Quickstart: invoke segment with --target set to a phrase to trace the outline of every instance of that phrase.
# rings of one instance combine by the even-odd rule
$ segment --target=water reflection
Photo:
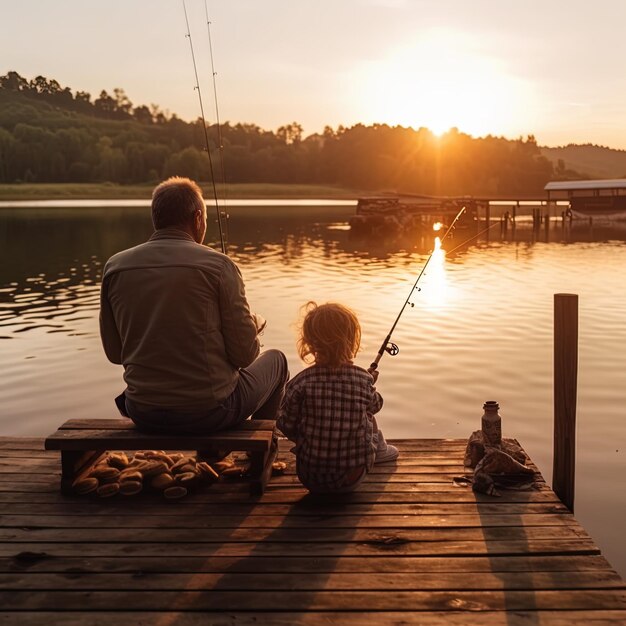
[[[484,222],[455,229],[446,240],[447,254],[441,247],[440,239],[431,232],[399,233],[395,237],[375,238],[355,237],[346,225],[354,207],[283,207],[232,207],[227,229],[229,254],[244,267],[268,260],[298,272],[302,267],[302,261],[317,258],[340,266],[407,269],[409,275],[416,272],[435,246],[428,270],[429,292],[422,294],[424,305],[432,309],[444,306],[450,294],[446,276],[446,264],[462,263],[462,259],[469,251],[514,245],[517,258],[532,256],[534,246],[539,243],[569,244],[601,241],[622,244],[626,241],[626,222],[593,222],[556,220],[538,229],[522,217],[515,226],[505,228],[497,222],[484,234]],[[81,209],[5,209],[0,211],[0,338],[9,338],[15,333],[23,333],[36,328],[45,329],[49,333],[78,333],[75,323],[98,309],[98,289],[103,263],[115,252],[145,241],[153,231],[148,208],[115,208]]]
[[[149,209],[111,208],[107,209],[7,209],[0,212],[0,337],[4,338],[38,328],[50,333],[61,332],[74,333],[79,332],[73,323],[83,319],[81,312],[91,315],[98,309],[98,292],[103,264],[113,253],[146,241],[152,231]],[[393,242],[371,242],[355,240],[344,226],[353,207],[280,207],[268,217],[267,208],[233,209],[228,226],[229,254],[243,266],[268,260],[296,268],[302,259],[313,255],[322,259],[352,262],[356,258],[365,263],[372,262],[399,265],[412,263],[412,254],[402,250]],[[422,238],[417,247],[426,250],[433,238]]]
[[[440,237],[436,237],[434,243],[434,249],[426,269],[428,280],[428,289],[424,295],[425,306],[431,310],[435,310],[444,306],[447,302],[449,296],[446,272],[446,253],[442,246]]]

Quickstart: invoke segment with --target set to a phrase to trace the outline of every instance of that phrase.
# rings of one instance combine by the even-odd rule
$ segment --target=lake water
[[[626,229],[621,225],[574,223],[570,230],[557,225],[535,234],[527,223],[502,237],[499,228],[492,229],[489,242],[483,238],[461,246],[447,256],[441,251],[434,254],[420,287],[403,316],[392,339],[401,347],[399,355],[382,357],[378,387],[386,401],[379,421],[387,437],[465,437],[478,428],[484,400],[499,400],[505,436],[518,438],[549,481],[552,463],[552,361],[553,293],[566,292],[580,294],[577,482],[576,514],[623,577],[626,573],[626,543],[622,537],[626,506]],[[0,209],[0,436],[47,436],[65,419],[77,417],[114,418],[113,397],[122,390],[121,369],[105,361],[98,334],[99,287],[102,267],[110,254],[144,241],[152,231],[147,207]],[[243,272],[251,307],[269,320],[263,343],[286,352],[293,374],[303,368],[295,353],[295,327],[301,306],[308,300],[344,302],[358,312],[363,328],[363,346],[357,362],[365,367],[371,362],[435,243],[435,232],[415,240],[376,242],[354,239],[346,225],[354,204],[317,206],[307,205],[239,206],[230,207],[229,251]],[[462,243],[468,232],[459,230],[443,244],[449,251]]]

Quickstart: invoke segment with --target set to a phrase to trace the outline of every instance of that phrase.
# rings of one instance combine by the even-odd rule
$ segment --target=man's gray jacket
[[[238,369],[250,365],[259,354],[257,330],[246,299],[243,281],[238,268],[229,257],[205,246],[197,244],[187,233],[173,228],[157,230],[147,242],[116,254],[109,259],[104,269],[101,293],[100,333],[108,360],[124,366],[124,379],[127,385],[126,396],[141,409],[162,408],[192,412],[210,410],[231,394],[238,381]]]

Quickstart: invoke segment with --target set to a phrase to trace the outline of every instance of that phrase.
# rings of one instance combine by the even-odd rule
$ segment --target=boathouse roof
[[[619,189],[626,188],[626,179],[604,179],[602,180],[588,180],[568,181],[550,182],[545,185],[544,190],[547,191],[567,191],[584,190],[607,189]]]

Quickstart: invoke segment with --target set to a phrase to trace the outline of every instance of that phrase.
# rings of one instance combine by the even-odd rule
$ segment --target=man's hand
[[[256,313],[251,313],[252,317],[257,329],[257,334],[262,334],[267,324],[267,321],[260,315]]]

